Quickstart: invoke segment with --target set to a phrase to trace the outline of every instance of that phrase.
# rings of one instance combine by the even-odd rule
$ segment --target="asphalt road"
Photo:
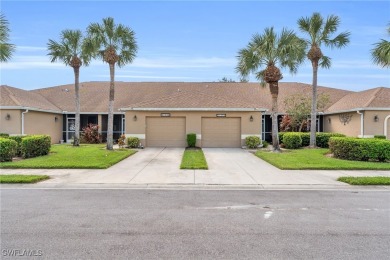
[[[32,189],[1,189],[1,258],[6,259],[13,254],[23,255],[30,254],[47,259],[388,259],[390,252],[390,192],[382,191],[227,191],[131,190],[127,189],[119,190],[102,189],[92,190],[70,189],[62,190],[48,189],[44,190]]]

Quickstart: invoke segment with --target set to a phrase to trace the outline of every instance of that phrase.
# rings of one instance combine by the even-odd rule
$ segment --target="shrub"
[[[334,133],[317,133],[316,136],[316,145],[319,147],[324,148],[328,148],[329,146],[329,139],[332,137],[345,137],[345,135],[344,134]]]
[[[0,138],[8,138],[9,136],[9,134],[5,133],[0,133]]]
[[[194,133],[191,133],[187,134],[187,143],[188,147],[195,147],[196,143],[196,134]]]
[[[8,161],[12,161],[12,158],[16,155],[17,149],[17,142],[13,140],[5,138],[0,138],[0,160],[1,162]]]
[[[289,133],[287,132],[280,132],[278,133],[279,137],[279,143],[282,144],[283,144],[283,137],[285,133]]]
[[[123,136],[122,134],[118,140],[118,144],[120,148],[123,148],[125,145],[126,136],[123,134]]]
[[[374,135],[374,138],[377,139],[386,139],[386,136],[384,135]]]
[[[81,142],[83,143],[87,143],[92,144],[101,143],[101,136],[99,132],[99,126],[97,125],[92,124],[88,124],[88,126],[83,128],[82,131],[83,131],[81,135]]]
[[[26,135],[24,136],[10,136],[7,138],[13,140],[17,142],[17,147],[16,156],[21,157],[22,155],[22,139],[29,136]]]
[[[130,148],[138,148],[139,146],[140,141],[139,138],[135,137],[130,137],[128,138],[127,139],[127,143]]]
[[[369,160],[382,162],[390,160],[390,142],[386,140],[376,139],[363,139],[347,137],[331,137],[329,142],[329,146],[330,150],[334,155],[334,157],[341,159],[361,161],[369,161]]]
[[[269,144],[267,141],[263,141],[262,144],[263,144],[263,148],[267,148]]]
[[[257,136],[248,136],[247,138],[246,136],[245,142],[246,146],[251,149],[255,149],[256,148],[260,145],[261,141],[260,143],[260,138]]]
[[[285,133],[283,136],[283,143],[285,147],[285,148],[290,149],[297,149],[301,147],[302,147],[302,139],[300,133]]]
[[[49,153],[51,145],[51,137],[47,135],[34,135],[23,138],[21,144],[22,148],[22,154],[23,158],[29,158],[46,155]]]

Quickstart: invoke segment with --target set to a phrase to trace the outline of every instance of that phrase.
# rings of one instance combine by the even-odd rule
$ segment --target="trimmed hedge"
[[[27,135],[23,136],[10,136],[7,138],[13,140],[17,142],[17,149],[16,156],[21,157],[22,155],[22,139],[28,137]]]
[[[1,162],[8,161],[12,161],[12,159],[16,154],[18,145],[16,141],[10,139],[4,138],[0,138],[0,160]]]
[[[41,156],[49,154],[50,149],[51,145],[51,137],[47,135],[35,135],[31,136],[25,137],[22,139],[21,146],[22,154],[23,158],[31,158],[39,156]]]
[[[386,140],[376,139],[363,139],[348,137],[331,137],[329,143],[330,150],[334,155],[334,157],[341,159],[349,160],[362,161],[378,161],[382,162],[386,161],[390,161],[390,142]]]
[[[139,147],[140,139],[136,137],[128,137],[127,139],[127,143],[130,148],[137,148]]]
[[[299,133],[292,132],[290,133],[285,133],[283,136],[283,143],[286,149],[297,149],[301,147],[302,147],[302,141],[301,134]]]
[[[345,135],[337,133],[324,133],[320,132],[322,133],[316,133],[316,143],[318,147],[324,148],[328,148],[329,146],[329,139],[332,137],[345,137]],[[288,133],[292,133],[300,135],[300,136],[302,140],[302,145],[303,147],[311,145],[310,144],[310,133],[308,132],[280,132],[279,135],[280,143],[284,145],[283,136]]]
[[[9,134],[7,133],[0,133],[0,138],[8,138],[9,136]]]
[[[384,135],[374,135],[374,138],[379,139],[386,139],[386,136]]]
[[[249,136],[245,138],[245,143],[247,147],[251,149],[255,149],[259,146],[261,142],[260,143],[260,138],[257,136]]]
[[[196,134],[194,133],[191,133],[187,134],[187,143],[188,147],[195,147],[196,143]]]

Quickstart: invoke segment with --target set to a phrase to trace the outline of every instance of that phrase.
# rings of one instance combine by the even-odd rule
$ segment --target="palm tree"
[[[292,74],[296,73],[299,65],[303,62],[305,53],[305,45],[304,41],[298,38],[293,31],[285,29],[284,28],[280,34],[275,33],[273,27],[265,29],[263,35],[255,34],[252,39],[245,48],[239,50],[238,57],[238,63],[236,70],[242,77],[246,78],[249,74],[253,73],[263,86],[268,82],[272,98],[272,136],[273,150],[277,152],[280,151],[278,133],[278,122],[277,118],[278,114],[278,107],[277,103],[279,90],[278,81],[282,79],[282,74],[280,70],[277,66],[289,69],[290,73]]]
[[[78,147],[80,143],[80,107],[79,84],[79,70],[82,65],[87,66],[92,58],[94,51],[87,39],[84,39],[81,30],[63,30],[61,33],[61,38],[60,43],[50,39],[47,45],[51,62],[55,62],[58,60],[62,61],[64,64],[73,68],[75,80],[75,98],[76,108],[75,129],[75,133],[73,145]]]
[[[372,58],[374,63],[383,67],[385,67],[389,68],[390,66],[390,42],[386,40],[382,39],[381,41],[375,44],[375,48],[371,51]],[[390,36],[390,25],[389,23],[387,30],[387,31]]]
[[[8,22],[3,14],[0,14],[0,62],[5,62],[9,60],[10,60],[15,49],[15,45],[9,43],[9,33],[10,31]]]
[[[312,95],[311,115],[310,138],[310,147],[312,148],[316,147],[316,129],[317,107],[317,83],[318,67],[326,68],[330,68],[331,64],[331,59],[323,54],[321,50],[321,46],[323,43],[326,47],[335,48],[341,48],[346,46],[349,42],[350,32],[342,32],[332,39],[332,35],[336,32],[340,22],[339,16],[331,15],[327,17],[326,22],[319,13],[313,13],[312,17],[303,17],[298,20],[299,30],[309,36],[305,41],[310,49],[307,54],[308,59],[311,61],[313,70],[312,87],[313,88]]]
[[[132,62],[136,56],[137,46],[135,38],[135,34],[130,28],[120,24],[115,24],[113,18],[109,17],[104,19],[102,24],[96,23],[90,24],[87,30],[90,38],[98,47],[98,54],[103,61],[109,64],[110,74],[109,111],[108,116],[107,147],[108,151],[113,149],[113,114],[114,106],[115,84],[114,78],[115,74],[115,67],[116,63],[120,67]]]

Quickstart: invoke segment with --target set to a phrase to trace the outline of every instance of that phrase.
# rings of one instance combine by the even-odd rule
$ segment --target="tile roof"
[[[329,113],[333,112],[351,110],[351,109],[368,108],[390,108],[390,88],[380,87],[378,88],[371,89],[364,91],[351,93],[343,97],[338,101],[328,108],[325,112]]]
[[[259,83],[232,83],[210,82],[124,82],[116,81],[115,86],[115,99],[114,108],[116,112],[121,108],[226,108],[263,108],[271,110],[271,96],[268,87],[261,87]],[[27,91],[6,86],[1,86],[0,106],[27,106],[50,110],[75,112],[74,89],[74,84],[53,87]],[[357,92],[324,87],[319,86],[318,92],[328,94],[330,101],[326,112],[365,107],[390,107],[389,88],[380,88]],[[109,82],[82,82],[80,86],[81,112],[106,113],[108,110]],[[302,83],[279,82],[279,112],[285,112],[284,99],[292,94],[301,93],[311,96],[311,85]]]
[[[30,109],[44,110],[56,112],[62,112],[62,110],[58,107],[49,101],[49,100],[38,93],[32,91],[28,91],[8,86],[4,85],[0,85],[0,106],[13,107],[32,108]]]

